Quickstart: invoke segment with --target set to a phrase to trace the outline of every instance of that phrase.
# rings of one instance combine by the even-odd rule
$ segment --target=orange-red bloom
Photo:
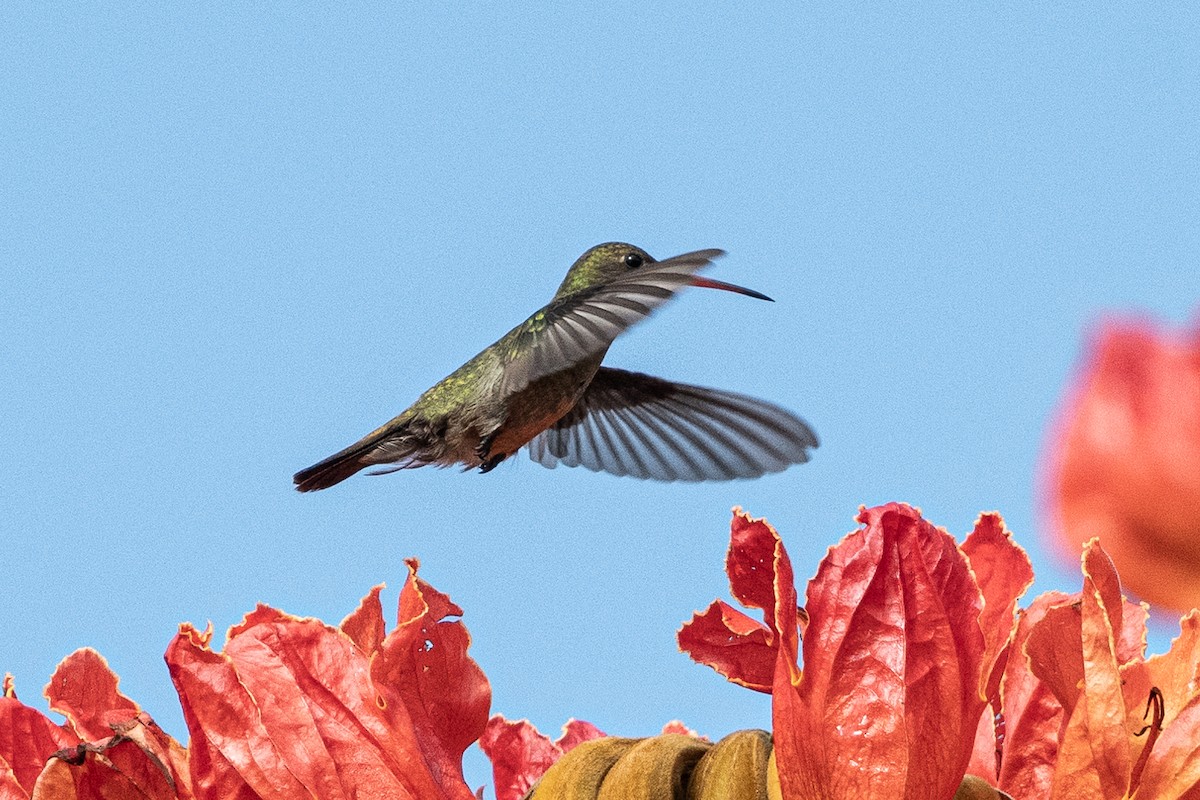
[[[1084,547],[1082,593],[1047,593],[1018,613],[1016,602],[1033,579],[1030,564],[995,514],[983,514],[962,546],[907,505],[891,504],[859,512],[861,526],[829,550],[806,589],[806,609],[800,610],[790,560],[776,531],[736,510],[726,568],[734,597],[763,614],[761,623],[718,601],[679,631],[680,646],[736,683],[773,694],[774,750],[765,732],[741,732],[714,746],[673,722],[655,740],[610,739],[580,748],[544,779],[540,790],[554,796],[581,780],[597,792],[625,793],[629,785],[682,786],[689,774],[704,791],[779,789],[785,800],[879,797],[949,799],[968,773],[1019,797],[1058,800],[1200,800],[1200,610],[1188,615],[1168,654],[1145,659],[1147,608],[1125,601],[1112,562],[1094,539]],[[376,587],[338,628],[260,606],[232,629],[222,652],[210,649],[211,633],[184,624],[166,654],[192,739],[185,750],[119,690],[116,676],[93,650],[79,650],[60,663],[44,694],[68,722],[60,726],[18,701],[8,677],[0,694],[0,800],[81,800],[95,796],[171,800],[382,797],[416,800],[474,800],[460,770],[463,751],[477,739],[493,763],[498,800],[518,800],[562,754],[602,733],[590,724],[572,721],[554,743],[523,721],[487,718],[491,687],[467,652],[469,638],[450,599],[417,577],[414,559],[400,596],[398,625],[388,632]],[[977,781],[970,791],[992,791]]]
[[[1016,599],[1033,577],[1026,557],[1010,541],[998,517],[985,514],[965,548],[980,561],[977,571],[949,535],[925,521],[916,510],[899,503],[862,511],[862,527],[831,548],[807,591],[807,626],[803,633],[804,671],[799,666],[801,623],[791,565],[777,533],[766,523],[735,512],[727,569],[736,598],[765,612],[766,624],[758,625],[723,604],[715,604],[679,632],[681,647],[740,684],[762,689],[764,671],[772,670],[775,748],[785,798],[949,798],[958,787],[970,759],[980,716],[999,680],[991,679],[1006,659]]]
[[[53,709],[67,716],[67,723],[59,727],[37,711],[18,702],[8,678],[0,704],[0,800],[51,798],[58,800],[99,797],[123,797],[168,800],[192,798],[184,749],[118,690],[118,679],[100,655],[84,648],[68,656],[59,665],[44,691]]]
[[[196,794],[202,798],[245,798],[282,796],[330,798],[361,796],[424,800],[472,800],[461,773],[461,754],[482,733],[490,702],[490,688],[479,666],[465,654],[470,639],[461,622],[446,620],[463,612],[416,575],[417,563],[409,560],[410,574],[401,594],[398,626],[386,636],[377,588],[338,629],[313,619],[298,619],[262,605],[231,631],[223,652],[209,650],[210,634],[184,624],[165,656],[181,699],[191,738],[189,757]]]
[[[55,751],[79,743],[79,737],[65,727],[57,725],[39,712],[23,704],[17,699],[11,675],[6,675],[0,695],[0,800],[23,800],[29,796],[47,760]]]
[[[480,747],[492,763],[494,786],[497,800],[520,800],[544,773],[563,755],[579,744],[605,736],[597,727],[588,722],[572,719],[564,725],[562,734],[558,740],[552,741],[527,720],[509,721],[500,714],[490,718],[479,741]]]
[[[1091,343],[1085,365],[1073,384],[1049,440],[1047,495],[1057,531],[1070,552],[1097,535],[1130,589],[1150,601],[1183,611],[1200,605],[1200,330],[1175,336],[1143,322],[1107,325]]]
[[[1018,797],[1046,797],[1055,800],[1118,800],[1129,797],[1163,800],[1200,799],[1200,613],[1194,612],[1183,619],[1183,631],[1168,653],[1144,660],[1147,611],[1123,599],[1116,571],[1096,540],[1085,545],[1083,557],[1084,591],[1070,596],[1053,593],[1039,597],[1022,622],[1015,643],[1027,658],[1011,661],[1000,687],[1006,734],[997,746],[1001,754],[1000,787]]]
[[[1200,611],[1186,616],[1181,634],[1167,654],[1144,660],[1147,610],[1124,599],[1111,561],[1094,540],[1083,549],[1084,590],[1078,594],[1047,593],[1016,615],[1016,601],[1033,580],[1028,558],[1012,541],[998,515],[984,514],[961,548],[907,505],[892,504],[860,513],[862,527],[831,548],[807,589],[807,626],[800,632],[790,562],[778,536],[768,524],[735,511],[727,570],[739,600],[746,595],[735,576],[753,574],[755,585],[771,584],[771,600],[755,592],[753,606],[773,611],[757,629],[715,604],[680,632],[680,645],[736,682],[756,688],[745,676],[761,674],[766,665],[743,664],[753,656],[774,662],[774,742],[784,800],[868,797],[951,798],[967,771],[1019,798],[1062,800],[1200,800]],[[716,633],[718,619],[734,619],[723,641]],[[796,660],[803,649],[803,672]]]
[[[973,735],[985,704],[983,663],[987,644],[979,621],[985,602],[966,559],[949,535],[931,525],[908,506],[892,505],[864,511],[858,518],[865,527],[848,535],[827,554],[808,590],[806,606],[810,621],[803,643],[804,673],[798,671],[789,651],[777,666],[773,717],[781,785],[786,798],[850,798],[855,797],[950,798],[962,780],[972,749]]]
[[[400,595],[398,627],[387,633],[376,587],[338,628],[260,606],[232,630],[222,653],[209,649],[210,634],[184,624],[165,655],[181,699],[191,739],[186,750],[164,733],[134,703],[117,690],[117,678],[95,652],[83,649],[63,661],[45,690],[52,708],[68,716],[63,727],[17,701],[8,678],[0,702],[0,800],[111,798],[214,800],[289,797],[321,798],[380,797],[415,800],[475,800],[460,771],[463,751],[483,732],[490,702],[490,685],[467,651],[469,637],[458,617],[463,611],[416,575],[417,561],[409,560],[409,575]]]

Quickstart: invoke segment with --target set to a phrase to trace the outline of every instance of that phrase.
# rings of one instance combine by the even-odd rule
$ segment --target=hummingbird
[[[600,364],[616,337],[689,285],[733,292],[763,300],[772,299],[753,290],[697,275],[724,252],[718,249],[698,250],[656,262],[643,248],[612,241],[589,249],[572,265],[551,301],[419,397],[407,410],[343,450],[293,475],[299,492],[325,489],[372,465],[375,475],[429,465],[444,467],[456,464],[485,474],[526,446],[531,459],[551,469],[559,464],[645,479],[688,482],[755,477],[809,461],[809,449],[819,446],[815,433],[801,418],[776,405],[736,393],[673,382]]]

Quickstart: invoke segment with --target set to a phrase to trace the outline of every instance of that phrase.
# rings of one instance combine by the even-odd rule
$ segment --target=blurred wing
[[[591,470],[664,481],[701,481],[755,477],[810,460],[808,450],[819,445],[815,434],[803,420],[781,407],[743,395],[670,382],[642,374],[602,367],[580,401],[563,419],[531,440],[528,446],[531,458],[545,466],[583,466]]]
[[[646,317],[656,308],[668,300],[682,287],[690,284],[693,275],[724,253],[718,249],[707,249],[677,256],[632,270],[603,285],[579,292],[550,304],[519,327],[508,342],[504,374],[499,387],[503,396],[514,393],[540,378],[561,371],[590,357],[603,354],[619,334]]]

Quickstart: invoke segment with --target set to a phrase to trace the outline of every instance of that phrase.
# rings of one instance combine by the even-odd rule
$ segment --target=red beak
[[[693,276],[691,280],[691,284],[699,287],[723,290],[737,293],[759,299],[774,302],[771,298],[759,292],[743,287],[699,276]]]

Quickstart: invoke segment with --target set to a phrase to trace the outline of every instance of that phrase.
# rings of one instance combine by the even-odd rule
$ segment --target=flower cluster
[[[983,514],[961,547],[909,506],[892,504],[860,512],[862,526],[831,548],[807,588],[805,615],[798,615],[791,566],[778,534],[766,522],[735,513],[727,568],[734,597],[764,613],[760,624],[718,601],[679,631],[680,647],[737,683],[761,689],[768,663],[773,664],[773,727],[781,795],[792,800],[874,797],[951,798],[968,772],[1019,798],[1108,799],[1135,797],[1168,800],[1200,797],[1200,612],[1190,612],[1168,654],[1145,659],[1147,610],[1124,600],[1113,564],[1095,540],[1084,546],[1082,592],[1044,594],[1020,611],[1016,601],[1033,580],[1029,562],[995,514]]]
[[[52,708],[68,717],[62,727],[17,700],[8,677],[0,703],[0,800],[111,798],[181,799],[320,798],[370,797],[403,800],[473,800],[460,771],[462,754],[482,733],[490,706],[490,687],[479,666],[465,654],[470,640],[461,622],[450,618],[463,614],[447,597],[417,577],[417,561],[409,560],[409,576],[401,591],[397,626],[387,632],[376,587],[338,628],[260,606],[231,631],[222,653],[210,649],[211,632],[182,625],[165,657],[182,705],[191,741],[186,749],[161,730],[117,689],[117,678],[97,653],[83,649],[63,660],[45,691]]]
[[[762,621],[720,600],[696,615],[677,633],[681,649],[739,685],[773,695],[773,731],[741,731],[712,744],[675,722],[648,741],[608,737],[589,723],[571,721],[555,742],[525,723],[489,718],[490,685],[467,651],[470,640],[455,603],[419,578],[415,559],[401,592],[397,625],[387,631],[376,587],[337,628],[260,606],[232,629],[220,653],[210,648],[212,634],[184,624],[165,653],[191,739],[184,748],[118,690],[117,678],[97,653],[82,649],[62,661],[45,690],[50,706],[68,719],[61,726],[18,700],[9,677],[0,698],[0,800],[110,798],[408,798],[416,800],[473,800],[460,768],[463,751],[476,740],[493,761],[497,800],[604,797],[780,797],[789,800],[896,797],[910,800],[1013,796],[1019,798],[1197,800],[1200,791],[1200,610],[1183,617],[1181,634],[1165,655],[1145,657],[1147,609],[1124,599],[1113,564],[1095,540],[1083,547],[1081,592],[1044,594],[1022,609],[1018,600],[1033,581],[1032,567],[996,514],[983,514],[961,545],[910,506],[891,504],[860,511],[860,526],[828,550],[800,600],[782,538],[764,521],[735,510],[726,567],[733,597]]]

